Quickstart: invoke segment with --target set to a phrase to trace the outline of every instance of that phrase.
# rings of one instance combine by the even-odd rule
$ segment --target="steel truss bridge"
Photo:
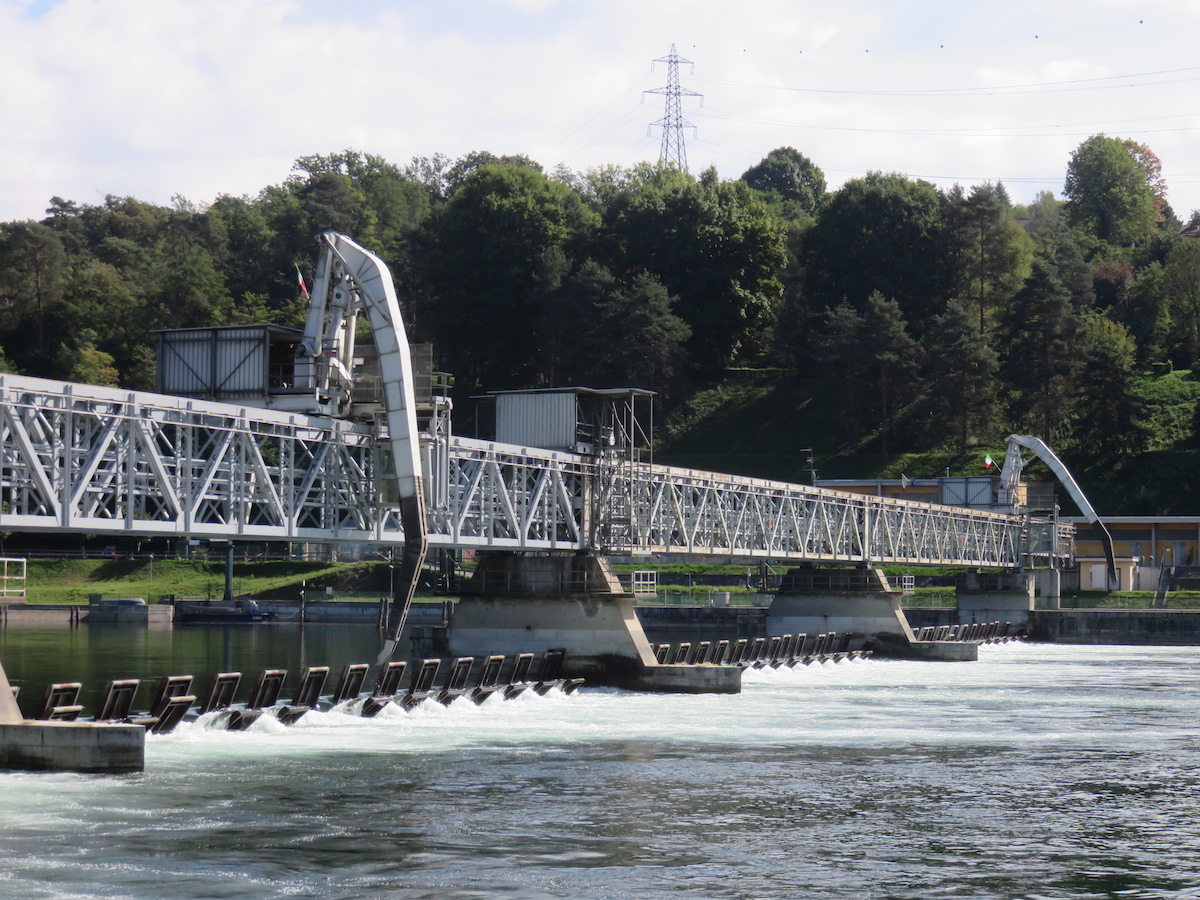
[[[403,539],[382,429],[343,420],[0,374],[0,530],[270,541],[399,544]],[[421,446],[430,547],[526,551],[595,551],[603,553],[678,553],[791,561],[1019,567],[1033,554],[1070,557],[1072,531],[1015,515],[837,492],[813,487],[641,463],[626,457],[580,455],[423,432]]]

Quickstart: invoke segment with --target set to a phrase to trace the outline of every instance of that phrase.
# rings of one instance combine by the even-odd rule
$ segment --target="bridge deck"
[[[382,436],[372,428],[343,421],[168,396],[0,374],[0,529],[289,541],[399,543],[402,539],[397,508],[388,502]],[[543,450],[454,437],[443,440],[421,436],[431,547],[681,553],[784,560],[998,566],[1020,566],[1029,537],[1029,524],[1020,516],[851,494],[786,483]]]

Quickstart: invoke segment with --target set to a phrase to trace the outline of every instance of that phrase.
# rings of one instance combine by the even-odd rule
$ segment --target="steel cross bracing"
[[[360,539],[375,532],[378,492],[374,476],[378,439],[371,431],[342,421],[92,386],[0,375],[0,522],[10,530],[61,530],[100,534],[191,535],[199,537],[310,540]]]
[[[832,491],[800,485],[661,466],[616,466],[612,479],[610,510],[602,544],[612,551],[676,552],[798,560],[1006,566],[1020,565],[1026,524],[1020,516]]]
[[[294,541],[399,543],[403,537],[386,466],[386,447],[379,429],[347,421],[0,374],[0,529]],[[1017,516],[848,494],[797,485],[513,446],[446,435],[421,435],[431,546],[528,550],[596,550],[604,552],[673,552],[793,560],[1017,566],[1023,558],[1025,520]]]

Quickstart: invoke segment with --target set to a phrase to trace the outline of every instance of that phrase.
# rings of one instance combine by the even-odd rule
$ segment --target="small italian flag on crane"
[[[310,296],[304,278],[297,264],[294,264],[296,271],[298,283],[298,287],[300,291],[307,300]]]
[[[990,468],[995,466],[995,462],[989,455],[985,455],[983,462],[984,468]]]

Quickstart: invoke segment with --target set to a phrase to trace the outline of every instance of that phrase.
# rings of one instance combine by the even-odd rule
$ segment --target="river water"
[[[925,663],[869,660],[746,673],[743,694],[732,696],[666,696],[584,688],[579,694],[422,706],[411,714],[389,709],[375,720],[314,712],[288,730],[265,718],[244,734],[185,724],[173,735],[148,737],[145,773],[120,777],[0,773],[0,896],[18,898],[940,898],[1200,898],[1200,648],[1138,648],[1011,644],[983,648],[977,663]],[[129,671],[107,671],[104,677],[224,668],[253,642],[298,643],[282,628],[137,637],[147,643],[179,641],[184,658],[206,642],[209,656],[166,660],[153,649],[124,653]],[[11,628],[0,636],[0,658],[34,689],[34,661],[52,638]],[[58,653],[53,679],[128,639],[58,630],[58,644],[85,643]],[[315,640],[330,652],[371,657],[333,628]],[[258,659],[257,667],[283,665],[273,656]]]

